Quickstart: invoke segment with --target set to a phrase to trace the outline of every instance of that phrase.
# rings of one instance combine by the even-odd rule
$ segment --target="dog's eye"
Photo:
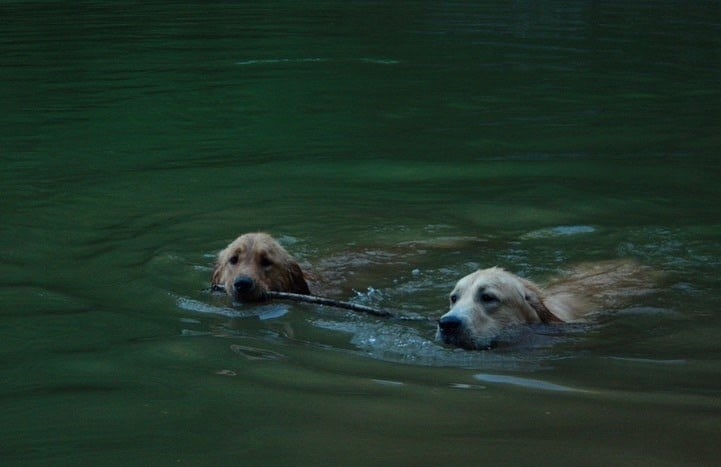
[[[260,263],[262,267],[267,268],[273,266],[274,262],[267,257],[265,256],[261,258]]]
[[[492,294],[487,292],[483,292],[480,296],[481,301],[485,303],[490,303],[498,301],[498,300],[496,296]]]
[[[239,259],[238,255],[234,255],[229,259],[229,263],[233,265],[235,265],[238,263]]]
[[[451,296],[450,294],[450,300],[451,304],[455,304],[457,302],[458,298],[456,294],[452,294]]]

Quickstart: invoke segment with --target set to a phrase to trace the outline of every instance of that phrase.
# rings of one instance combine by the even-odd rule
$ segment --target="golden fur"
[[[439,319],[436,338],[444,344],[473,350],[489,348],[503,331],[515,325],[540,323],[551,324],[583,321],[586,316],[602,307],[617,307],[635,296],[653,291],[652,276],[650,271],[634,262],[621,260],[579,265],[571,270],[567,275],[543,290],[533,283],[499,268],[480,270],[466,276],[458,281],[450,296],[450,310]]]
[[[230,296],[239,301],[259,301],[267,298],[267,292],[272,291],[305,294],[310,293],[303,271],[297,263],[285,249],[271,236],[265,233],[248,233],[238,237],[223,250],[219,252],[216,266],[212,278],[212,286],[222,286]]]

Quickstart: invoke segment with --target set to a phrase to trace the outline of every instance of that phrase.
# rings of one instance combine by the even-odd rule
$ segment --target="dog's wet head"
[[[494,347],[503,334],[515,325],[539,321],[538,315],[534,307],[534,303],[541,303],[536,291],[530,284],[500,268],[493,268],[474,272],[458,281],[450,295],[450,310],[438,320],[436,338],[445,345],[472,350],[482,350]]]
[[[300,267],[280,244],[268,234],[260,233],[249,233],[239,237],[218,254],[218,259],[212,280],[212,286],[225,289],[235,300],[243,302],[261,301],[267,299],[269,291],[287,292],[303,294],[310,294],[302,271]]]

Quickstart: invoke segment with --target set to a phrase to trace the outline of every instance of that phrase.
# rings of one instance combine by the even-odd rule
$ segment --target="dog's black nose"
[[[240,276],[234,281],[234,286],[237,291],[241,293],[248,292],[252,291],[255,287],[255,281],[251,277],[245,276]]]
[[[451,333],[455,332],[460,328],[462,324],[462,320],[455,316],[445,316],[438,320],[438,325],[441,330],[446,333]]]

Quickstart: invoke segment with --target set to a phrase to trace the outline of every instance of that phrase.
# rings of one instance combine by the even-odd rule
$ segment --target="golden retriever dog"
[[[529,324],[552,324],[582,322],[592,313],[600,309],[618,307],[636,296],[651,292],[654,287],[650,270],[632,261],[621,260],[578,265],[565,276],[543,289],[531,282],[497,267],[476,271],[459,280],[450,295],[450,310],[438,320],[436,338],[445,345],[472,350],[492,348],[504,332],[516,325]]]
[[[304,273],[298,264],[284,248],[271,236],[265,233],[247,233],[240,236],[219,252],[216,266],[212,278],[212,287],[217,288],[222,287],[234,299],[241,302],[261,301],[266,299],[269,291],[285,292],[310,295]]]

